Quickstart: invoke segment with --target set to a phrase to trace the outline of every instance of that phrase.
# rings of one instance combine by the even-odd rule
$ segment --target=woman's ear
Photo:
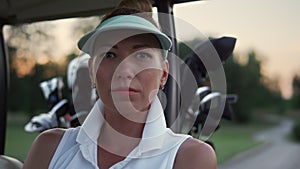
[[[169,65],[168,60],[164,60],[163,62],[163,66],[162,70],[163,70],[161,79],[161,83],[160,86],[164,86],[166,83],[168,78],[169,70]]]

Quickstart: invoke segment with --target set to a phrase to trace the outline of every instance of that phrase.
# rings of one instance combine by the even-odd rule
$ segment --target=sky
[[[176,16],[190,23],[199,29],[204,34],[207,36],[233,36],[237,38],[237,41],[234,53],[241,55],[247,54],[250,50],[254,50],[261,59],[263,59],[263,73],[270,77],[279,77],[281,90],[284,97],[287,98],[291,95],[292,89],[291,83],[293,76],[297,71],[300,75],[300,0],[212,0],[208,0],[204,1],[183,4],[175,6],[174,12]]]
[[[179,4],[174,6],[174,15],[195,27],[195,28],[206,36],[220,37],[223,36],[232,36],[237,38],[236,48],[235,46],[234,54],[241,57],[246,56],[249,51],[254,50],[259,57],[263,60],[263,73],[267,76],[273,78],[278,78],[280,82],[280,87],[283,95],[286,99],[292,95],[292,88],[291,84],[294,73],[300,73],[300,0],[210,0],[202,1]],[[56,38],[56,50],[53,50],[55,56],[68,55],[76,46],[77,41],[72,34],[72,25],[79,20],[73,19],[62,19],[64,20],[52,21],[58,27],[52,32]],[[180,29],[176,32],[187,39],[192,39],[198,36],[189,31]],[[69,41],[66,43],[66,38]],[[41,61],[44,58],[40,57]]]

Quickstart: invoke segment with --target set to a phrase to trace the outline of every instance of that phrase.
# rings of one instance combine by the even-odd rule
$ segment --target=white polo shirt
[[[141,140],[136,148],[134,148],[126,158],[110,167],[110,169],[172,169],[177,152],[180,146],[186,139],[190,137],[189,135],[177,134],[173,133],[170,129],[166,127],[164,113],[159,99],[156,97],[153,102],[148,113]],[[97,160],[97,140],[99,136],[101,127],[104,121],[104,118],[101,112],[102,102],[98,100],[81,127],[73,128],[66,130],[49,165],[49,169],[98,169]]]

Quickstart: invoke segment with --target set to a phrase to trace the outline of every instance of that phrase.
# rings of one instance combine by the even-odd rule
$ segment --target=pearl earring
[[[159,89],[162,90],[164,89],[164,85],[160,85]]]
[[[96,88],[96,84],[94,83],[92,83],[91,87],[92,89]]]

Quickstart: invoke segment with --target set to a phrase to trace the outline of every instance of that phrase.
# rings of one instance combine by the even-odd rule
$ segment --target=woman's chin
[[[150,106],[146,106],[142,107],[141,104],[135,104],[134,102],[130,101],[119,101],[114,105],[116,110],[120,114],[124,117],[131,121],[132,121],[140,123],[144,123],[145,118],[144,118],[146,114],[149,107]]]

